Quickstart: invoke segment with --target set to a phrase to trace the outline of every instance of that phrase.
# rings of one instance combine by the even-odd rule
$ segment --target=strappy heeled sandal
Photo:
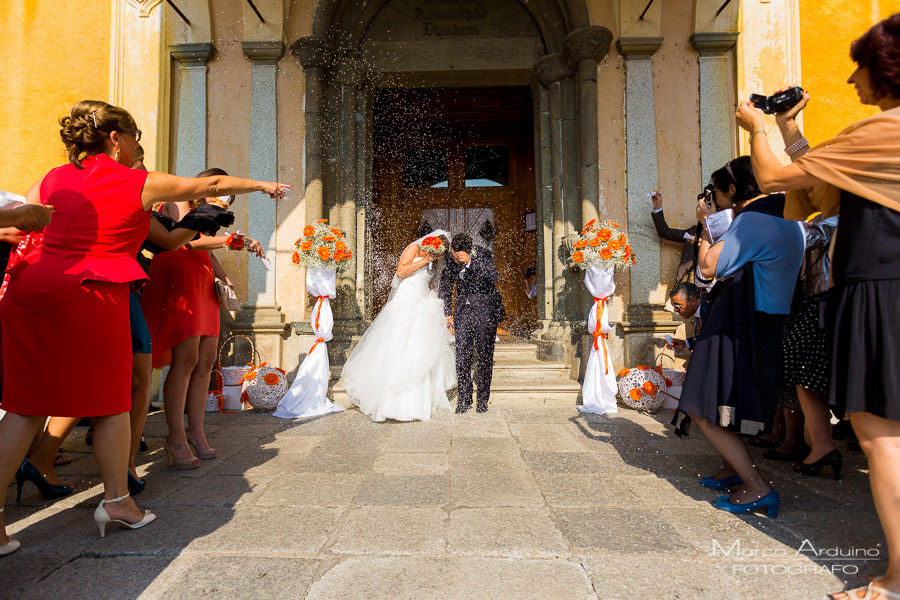
[[[900,600],[900,593],[890,591],[880,588],[871,587],[883,577],[876,577],[867,585],[827,595],[824,600],[843,600],[837,597],[840,593],[846,595],[849,600]],[[861,597],[858,596],[857,592],[865,590],[865,595]]]
[[[130,523],[120,519],[112,519],[104,507],[106,504],[117,503],[129,497],[129,493],[117,498],[109,500],[101,500],[94,514],[94,519],[99,529],[101,538],[105,537],[105,529],[108,524],[113,523],[117,523],[125,526],[131,529],[136,529],[141,528],[151,523],[158,517],[149,510],[145,511],[144,516],[141,520],[135,523]]]

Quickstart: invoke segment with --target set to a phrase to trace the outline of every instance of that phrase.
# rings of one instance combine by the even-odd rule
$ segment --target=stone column
[[[569,310],[567,305],[570,288],[567,284],[567,266],[561,252],[566,236],[571,233],[574,220],[570,204],[566,202],[566,176],[563,159],[566,154],[566,101],[562,81],[571,77],[574,70],[562,54],[551,54],[543,57],[535,66],[535,76],[542,86],[547,89],[547,107],[549,114],[547,119],[549,154],[550,211],[548,216],[553,236],[547,235],[545,240],[550,243],[544,250],[553,270],[544,276],[552,281],[552,287],[545,292],[545,302],[552,311],[545,315],[544,329],[539,338],[539,355],[542,359],[563,361],[567,359]],[[547,293],[551,294],[552,298],[546,298]]]
[[[630,270],[631,298],[621,328],[625,336],[626,365],[652,361],[654,347],[649,339],[656,333],[674,331],[677,325],[669,313],[663,310],[661,300],[653,295],[660,279],[660,252],[659,243],[652,220],[647,193],[658,187],[658,173],[653,75],[651,56],[661,45],[662,37],[624,37],[617,40],[617,50],[626,58],[626,152],[628,233],[638,261]]]
[[[700,89],[701,177],[701,183],[705,185],[713,171],[719,168],[732,158],[733,102],[729,82],[729,64],[725,53],[736,44],[739,32],[697,32],[692,35],[691,44],[699,53]]]
[[[581,206],[581,220],[585,222],[599,218],[598,202],[599,198],[599,177],[597,124],[597,65],[607,54],[612,38],[611,32],[605,27],[592,26],[574,30],[565,37],[564,46],[570,62],[576,65],[576,78],[578,89],[578,169]]]
[[[206,168],[206,130],[207,108],[206,94],[207,90],[207,62],[215,51],[211,43],[182,43],[168,46],[170,53],[180,64],[180,74],[179,98],[177,111],[178,119],[175,174],[180,176],[193,177]]]
[[[275,182],[278,176],[277,163],[278,138],[276,104],[276,81],[277,61],[284,53],[284,45],[279,41],[244,41],[242,45],[244,53],[252,62],[250,122],[249,178]],[[284,316],[275,300],[276,270],[267,271],[257,259],[250,257],[248,263],[248,300],[236,318],[232,330],[253,338],[263,360],[281,364],[282,339],[287,329]],[[274,256],[276,229],[276,200],[256,191],[248,197],[248,235],[261,242],[267,254]]]

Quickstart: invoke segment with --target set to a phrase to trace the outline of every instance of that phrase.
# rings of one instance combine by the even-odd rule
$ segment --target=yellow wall
[[[852,85],[846,84],[846,80],[856,67],[849,56],[850,44],[878,21],[900,11],[900,0],[859,0],[839,2],[823,2],[819,0],[799,0],[802,73],[803,86],[810,92],[812,98],[804,113],[804,132],[812,145],[831,138],[847,125],[878,112],[878,107],[861,105]]]
[[[51,168],[66,161],[64,148],[59,138],[57,119],[67,112],[74,102],[85,99],[107,100],[109,83],[110,0],[79,1],[77,10],[73,11],[71,3],[54,0],[27,0],[5,3],[0,15],[0,71],[4,80],[0,90],[0,136],[7,146],[0,154],[0,189],[22,194]]]

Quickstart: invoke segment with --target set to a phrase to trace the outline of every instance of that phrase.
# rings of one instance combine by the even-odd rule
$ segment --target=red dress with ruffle
[[[160,253],[153,258],[150,269],[150,282],[142,291],[141,304],[150,332],[152,344],[152,365],[156,368],[171,364],[171,348],[191,337],[200,336],[218,337],[220,324],[219,302],[215,289],[215,278],[208,251],[193,250],[182,247],[174,251]]]
[[[130,410],[132,358],[129,317],[129,290],[131,282],[146,280],[146,275],[134,258],[148,234],[150,213],[142,207],[141,194],[148,172],[127,168],[102,153],[83,160],[84,170],[69,164],[50,170],[40,185],[41,203],[55,207],[52,221],[44,230],[43,242],[9,270],[9,286],[0,304],[0,323],[2,327],[3,409],[12,413],[28,415],[80,417],[118,414]]]

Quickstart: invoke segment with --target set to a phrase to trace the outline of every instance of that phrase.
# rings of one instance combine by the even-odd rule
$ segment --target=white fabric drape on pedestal
[[[317,298],[310,319],[317,339],[300,366],[295,379],[289,390],[280,401],[274,416],[284,418],[300,418],[324,415],[333,412],[345,411],[344,407],[332,403],[327,397],[328,385],[330,377],[330,367],[326,343],[332,339],[333,317],[330,305],[330,299],[336,297],[336,270],[307,270],[306,283],[308,292]]]
[[[595,299],[588,316],[588,330],[593,336],[587,361],[582,389],[582,405],[577,407],[580,412],[598,414],[617,413],[616,395],[617,391],[615,375],[608,349],[606,337],[611,329],[608,319],[608,303],[616,288],[614,281],[614,270],[610,268],[591,267],[585,273],[584,283]]]

